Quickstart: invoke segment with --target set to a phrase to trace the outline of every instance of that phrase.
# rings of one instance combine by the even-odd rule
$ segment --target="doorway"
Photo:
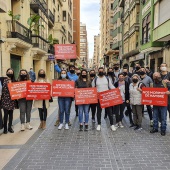
[[[14,71],[15,78],[18,79],[19,72],[21,68],[21,56],[16,55],[12,54],[10,55],[11,61],[11,67]]]

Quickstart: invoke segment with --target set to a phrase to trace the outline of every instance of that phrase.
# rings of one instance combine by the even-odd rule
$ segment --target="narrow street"
[[[124,119],[124,123],[125,127],[121,129],[119,128],[115,133],[110,130],[108,119],[104,120],[102,115],[102,128],[101,132],[95,131],[95,125],[92,125],[90,118],[90,128],[88,132],[79,132],[78,118],[75,117],[74,107],[72,107],[71,116],[71,121],[72,125],[69,131],[63,129],[60,132],[54,125],[56,119],[57,107],[57,101],[55,100],[52,104],[49,110],[47,129],[43,131],[37,129],[39,124],[38,114],[37,110],[33,109],[32,118],[32,124],[34,129],[31,131],[20,132],[20,123],[18,118],[19,114],[16,112],[15,116],[14,127],[15,133],[5,135],[1,133],[0,138],[0,169],[9,170],[15,169],[19,170],[38,170],[36,169],[49,170],[53,169],[58,170],[70,169],[68,170],[139,170],[161,170],[170,169],[170,133],[169,128],[166,136],[162,137],[160,133],[154,134],[149,134],[149,123],[148,116],[146,112],[143,121],[143,130],[137,132],[129,128],[129,122],[126,116]]]

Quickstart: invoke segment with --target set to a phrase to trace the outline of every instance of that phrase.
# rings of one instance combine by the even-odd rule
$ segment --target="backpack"
[[[105,76],[108,82],[108,88],[110,91],[109,82],[109,78],[106,76]],[[98,79],[97,75],[94,80],[95,86],[96,88],[97,77]]]

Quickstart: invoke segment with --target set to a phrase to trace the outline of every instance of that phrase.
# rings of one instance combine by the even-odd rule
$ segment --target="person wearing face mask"
[[[98,70],[99,73],[97,77],[93,80],[92,85],[92,87],[96,87],[97,88],[97,92],[101,92],[106,91],[110,89],[114,89],[115,88],[113,84],[109,81],[108,77],[104,76],[104,68],[102,67],[101,66]],[[106,111],[109,117],[110,121],[110,126],[112,131],[116,131],[116,127],[113,124],[113,118],[112,107],[108,107],[107,106]],[[100,131],[101,129],[101,115],[102,109],[98,100],[97,107],[97,117],[98,125],[96,130]]]
[[[32,130],[33,129],[31,125],[30,124],[31,113],[32,107],[32,102],[34,101],[30,100],[26,100],[26,98],[20,98],[22,99],[18,99],[18,101],[20,112],[21,129],[21,131],[25,131],[25,116],[26,118],[26,128],[30,130]],[[21,69],[19,73],[18,81],[20,82],[21,81],[26,81],[30,80],[29,75],[27,71],[28,70],[22,69]]]
[[[60,123],[58,127],[58,130],[61,130],[63,126],[63,125],[64,113],[65,115],[65,129],[68,130],[69,128],[68,124],[69,122],[70,113],[70,109],[72,98],[70,97],[58,97],[58,101],[59,109],[60,112],[59,117]],[[61,73],[60,78],[59,76],[59,80],[64,81],[70,81],[67,75],[67,71],[66,70],[62,70]]]
[[[141,81],[145,86],[146,87],[153,87],[153,82],[151,78],[146,74],[146,70],[143,66],[140,70],[140,73]],[[153,119],[152,121],[153,118],[152,113],[152,109],[150,105],[146,105],[148,114],[150,119],[150,125],[152,128],[153,124]],[[143,113],[144,111],[144,106],[143,108]]]
[[[83,129],[83,114],[84,112],[85,126],[85,131],[88,131],[88,127],[89,115],[89,106],[91,105],[87,104],[81,104],[83,105],[78,105],[79,113],[79,117],[80,129],[78,130],[82,131]],[[87,88],[91,87],[91,82],[88,77],[88,73],[87,70],[83,69],[81,72],[79,79],[76,82],[76,88]]]
[[[158,121],[160,117],[161,123],[161,135],[164,136],[166,135],[166,130],[167,122],[166,124],[167,118],[167,106],[153,106],[153,128],[150,132],[150,133],[154,133],[158,132]],[[165,88],[167,87],[165,83],[162,81],[161,74],[159,72],[155,72],[153,75],[154,82],[153,85],[154,88]],[[168,90],[166,93],[168,96],[170,93]]]
[[[114,75],[117,82],[118,80],[118,76],[120,72],[119,67],[119,65],[118,64],[114,64]]]
[[[119,88],[123,103],[115,106],[116,120],[116,124],[117,122],[116,127],[124,128],[122,127],[124,127],[122,123],[124,109],[125,109],[126,103],[129,103],[129,86],[128,82],[127,82],[124,80],[125,78],[123,73],[120,73],[118,76],[119,80],[115,83],[115,87],[118,88]]]
[[[69,72],[67,74],[70,80],[77,81],[78,79],[78,75],[75,74],[75,66],[74,65],[70,65],[69,68]]]
[[[79,69],[76,70],[76,75],[79,77],[81,73],[81,70]]]
[[[92,122],[95,123],[95,117],[96,109],[97,105],[95,104],[90,104],[89,112],[91,108],[92,116]],[[90,78],[91,84],[92,82],[96,76],[95,70],[90,70],[89,74],[90,76]]]
[[[132,106],[133,117],[133,121],[134,125],[129,126],[131,127],[135,127],[134,130],[141,130],[142,128],[141,129],[142,121],[142,113],[143,105],[141,104],[142,92],[142,87],[146,86],[141,82],[140,83],[140,78],[138,74],[134,74],[132,77],[132,82],[129,87],[130,99],[130,103]]]
[[[13,111],[17,106],[17,104],[15,100],[11,100],[10,93],[8,87],[8,83],[16,82],[14,74],[14,70],[12,68],[8,68],[6,72],[7,78],[5,78],[2,86],[2,95],[1,97],[2,107],[4,111],[4,134],[7,134],[9,130],[10,133],[14,133],[14,130],[12,128],[13,115]],[[8,116],[9,118],[9,123],[8,120]],[[7,125],[7,121],[8,123],[8,128]]]
[[[47,109],[48,109],[50,105],[49,103],[49,99],[45,100],[35,100],[34,102],[34,106],[36,109],[37,107],[39,111],[40,123],[40,124],[38,128],[40,129],[44,129],[42,130],[46,129],[46,125],[47,113]],[[36,82],[45,83],[49,83],[49,81],[47,80],[45,71],[42,69],[41,68],[38,72],[38,76]]]
[[[132,73],[134,74],[138,74],[140,77],[140,69],[141,67],[139,63],[136,63],[134,72]]]

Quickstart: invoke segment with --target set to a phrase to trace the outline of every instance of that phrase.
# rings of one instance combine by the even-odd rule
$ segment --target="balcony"
[[[48,11],[49,24],[52,26],[54,26],[55,18],[54,14],[50,11],[52,10],[48,10]]]
[[[119,7],[122,7],[123,9],[124,5],[124,0],[119,0]]]
[[[38,35],[32,35],[32,44],[34,48],[38,48],[46,52],[48,52],[48,41],[45,40],[45,39]]]
[[[45,0],[31,0],[30,7],[35,13],[40,13],[38,12],[40,8],[42,12],[48,17],[48,16],[47,12],[48,14],[47,8],[47,4]]]
[[[31,36],[31,31],[23,25],[17,21],[13,21],[13,22],[10,20],[8,20],[7,23],[8,30],[7,33],[7,38],[17,38],[21,40],[31,44],[32,43]]]

